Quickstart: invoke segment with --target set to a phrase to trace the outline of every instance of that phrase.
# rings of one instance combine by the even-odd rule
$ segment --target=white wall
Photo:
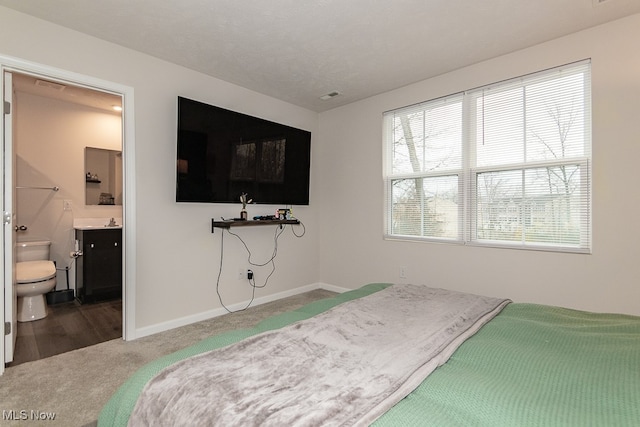
[[[320,217],[320,280],[339,286],[353,288],[372,281],[399,281],[399,266],[407,266],[407,282],[512,298],[516,301],[536,302],[592,310],[640,314],[640,260],[637,247],[640,237],[640,222],[636,220],[640,207],[640,168],[637,163],[640,158],[640,84],[640,14],[625,19],[475,65],[321,114],[319,129],[320,146],[317,161],[321,166]],[[389,110],[571,62],[592,57],[593,133],[593,253],[589,255],[468,247],[444,244],[383,241],[382,112]]]
[[[15,116],[14,139],[16,143],[16,185],[22,187],[60,187],[57,192],[39,189],[17,189],[17,224],[27,226],[27,230],[18,233],[18,240],[51,240],[51,259],[55,261],[58,268],[70,267],[70,287],[74,287],[74,265],[69,254],[74,248],[73,218],[122,218],[122,206],[85,206],[85,146],[122,150],[122,121],[119,115],[75,104],[21,92],[17,92],[13,111]],[[58,271],[57,289],[66,289],[66,275],[64,271]],[[65,200],[71,202],[71,211],[65,211],[62,204]]]
[[[280,239],[275,272],[266,288],[257,290],[256,297],[290,291],[317,282],[318,250],[316,153],[319,143],[316,133],[318,117],[316,113],[136,52],[0,7],[0,54],[89,76],[134,88],[135,107],[136,233],[136,328],[141,329],[220,308],[215,286],[220,258],[220,233],[211,234],[210,218],[238,216],[240,205],[175,204],[175,151],[177,95],[187,97],[307,130],[312,131],[312,182],[310,207],[295,207],[295,214],[306,224],[306,234],[302,239],[295,238],[289,229]],[[221,280],[221,292],[227,305],[247,301],[251,298],[251,290],[247,284],[237,279],[238,268],[247,266],[245,249],[225,235],[224,268]],[[260,227],[240,230],[258,262],[266,260],[273,250],[273,230]],[[249,207],[249,216],[272,213],[276,207],[258,205]],[[258,285],[266,276],[268,269],[254,268]]]

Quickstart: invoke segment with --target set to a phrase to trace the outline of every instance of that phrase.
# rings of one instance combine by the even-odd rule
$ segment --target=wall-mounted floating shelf
[[[297,225],[301,223],[297,220],[293,219],[289,220],[234,220],[217,221],[212,219],[212,227],[211,232],[214,232],[215,228],[219,228],[228,229],[232,227],[251,226],[279,225],[281,226],[289,224],[292,225]]]

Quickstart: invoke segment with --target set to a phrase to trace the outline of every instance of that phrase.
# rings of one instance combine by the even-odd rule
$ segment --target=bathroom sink
[[[122,228],[122,225],[111,226],[103,225],[85,225],[81,226],[74,226],[74,229],[81,230],[102,229],[115,229]]]
[[[114,218],[115,222],[118,225],[112,226],[108,226],[112,218],[76,218],[73,222],[73,228],[77,230],[84,230],[122,228],[122,218]]]

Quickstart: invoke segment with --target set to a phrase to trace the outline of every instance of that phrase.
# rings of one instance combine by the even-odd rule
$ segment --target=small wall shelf
[[[101,183],[101,181],[97,179],[89,178],[87,178],[86,181],[88,183]]]
[[[301,224],[298,220],[294,219],[288,220],[238,220],[216,221],[212,219],[212,227],[211,232],[214,232],[215,228],[219,228],[228,229],[232,227],[251,226],[279,225],[285,225],[289,224],[294,225]]]

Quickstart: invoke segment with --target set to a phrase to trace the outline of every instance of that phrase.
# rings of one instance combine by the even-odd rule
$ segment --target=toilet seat
[[[48,280],[56,276],[56,269],[54,264],[52,261],[42,260],[37,261],[25,261],[16,263],[16,280],[18,284],[34,283]]]

